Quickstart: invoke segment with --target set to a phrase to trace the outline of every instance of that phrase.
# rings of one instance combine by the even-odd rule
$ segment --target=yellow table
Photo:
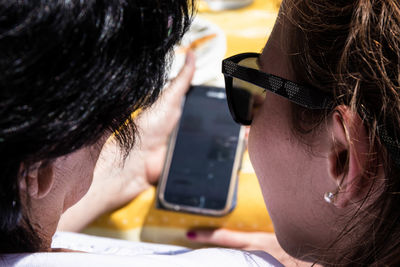
[[[239,53],[246,52],[260,52],[264,46],[275,22],[281,0],[254,0],[253,4],[249,5],[248,7],[236,10],[217,12],[210,11],[204,3],[200,1],[199,8],[199,16],[212,22],[213,22],[222,28],[226,35],[227,39],[227,52],[226,57]]]
[[[221,227],[244,231],[273,231],[272,224],[266,210],[259,186],[246,152],[243,158],[242,168],[239,177],[237,205],[233,212],[223,217],[210,217],[160,210],[155,207],[156,188],[151,188],[144,192],[126,206],[110,214],[105,214],[88,227],[84,232],[91,234],[107,236],[138,241],[145,241],[197,247],[185,239],[187,230],[194,227]],[[255,0],[253,4],[245,8],[237,10],[218,12],[209,11],[205,5],[199,5],[199,16],[215,23],[223,29],[227,38],[227,56],[242,52],[259,52],[263,47],[275,21],[279,5],[279,0]]]

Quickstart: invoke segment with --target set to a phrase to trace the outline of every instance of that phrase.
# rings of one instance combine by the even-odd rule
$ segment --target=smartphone
[[[243,153],[245,132],[244,128],[233,121],[227,104],[225,90],[217,87],[201,86],[193,86],[185,98],[181,119],[171,136],[165,164],[158,189],[158,205],[163,208],[173,210],[215,216],[222,216],[230,212],[236,204],[236,193],[237,181]]]

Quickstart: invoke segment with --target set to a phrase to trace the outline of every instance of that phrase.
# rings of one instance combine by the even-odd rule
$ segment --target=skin
[[[341,230],[346,227],[351,214],[355,214],[371,185],[371,181],[378,177],[366,177],[364,171],[367,167],[367,156],[369,149],[369,143],[366,130],[358,113],[343,105],[336,107],[321,126],[310,135],[302,136],[303,141],[299,139],[299,134],[294,133],[292,123],[292,104],[286,99],[267,91],[267,96],[259,112],[254,118],[249,135],[249,154],[260,184],[265,202],[274,225],[276,235],[281,246],[292,256],[310,261],[317,260],[312,256],[313,250],[328,248],[336,239]],[[274,30],[259,59],[259,63],[261,71],[279,76],[295,82],[299,82],[291,69],[288,57],[282,49],[280,41],[284,35],[284,19],[282,18],[276,22]],[[336,244],[329,251],[351,247],[351,236]],[[326,192],[332,192],[336,195],[333,203],[327,203],[323,197]],[[339,155],[344,154],[348,156],[348,171],[342,168],[346,163]],[[374,201],[379,192],[371,198],[370,202]],[[361,226],[358,233],[364,233]],[[383,179],[382,169],[379,175]],[[335,257],[328,252],[328,257]]]
[[[99,162],[94,171],[94,180],[87,194],[75,205],[66,211],[62,216],[58,226],[58,230],[79,232],[87,225],[103,213],[116,209],[130,201],[157,181],[161,173],[166,153],[169,136],[180,117],[182,100],[189,87],[194,71],[194,54],[190,51],[187,55],[187,61],[180,73],[169,85],[167,89],[163,91],[158,101],[150,108],[136,117],[135,122],[139,130],[137,134],[136,147],[122,164],[118,147],[112,139],[108,140],[101,152]],[[83,218],[77,221],[76,218]]]
[[[328,214],[331,210],[328,204],[322,200],[325,192],[333,191],[336,186],[333,180],[329,179],[327,160],[325,156],[330,148],[326,132],[322,133],[315,140],[320,144],[313,149],[313,156],[308,152],[306,146],[295,137],[292,130],[291,111],[291,105],[289,101],[279,96],[267,91],[266,98],[259,112],[254,118],[249,135],[249,154],[260,184],[269,213],[274,224],[276,234],[281,245],[292,255],[296,256],[305,254],[313,246],[324,246],[327,240],[331,239],[329,232],[325,231],[325,226],[330,224]],[[295,81],[295,77],[288,66],[287,59],[282,50],[279,42],[281,30],[280,24],[276,24],[270,40],[265,47],[259,61],[261,70],[290,80]],[[316,211],[326,211],[325,215]]]
[[[378,166],[378,176],[366,177],[364,173],[367,160],[365,156],[369,149],[366,131],[358,114],[346,106],[339,106],[326,118],[326,122],[311,136],[305,136],[305,143],[293,133],[291,117],[291,105],[288,100],[268,92],[267,97],[252,124],[249,137],[249,147],[250,157],[261,187],[268,210],[273,222],[279,246],[271,234],[261,233],[243,233],[222,229],[211,231],[197,230],[191,238],[193,242],[205,243],[252,250],[261,249],[271,253],[284,263],[288,256],[280,251],[280,245],[289,255],[309,261],[317,260],[311,254],[315,248],[324,248],[334,241],[341,229],[345,227],[348,219],[359,207],[360,200],[364,198],[373,180],[379,186],[379,181],[383,181],[383,168]],[[54,182],[38,178],[54,172],[57,168],[32,174],[32,178],[21,183],[21,189],[27,191],[33,200],[30,206],[37,228],[48,240],[48,247],[62,212],[78,200],[87,191],[95,164],[82,164],[87,156],[86,151],[81,151],[82,155],[68,155],[75,159],[81,157],[79,168],[74,162],[62,161],[59,174],[54,176]],[[280,44],[281,35],[285,32],[278,20],[259,60],[261,70],[296,82],[295,77],[291,71],[289,61]],[[122,183],[115,184],[101,178],[94,180],[93,187],[110,190],[109,194],[103,193],[102,196],[110,196],[110,200],[122,195],[121,188],[136,188],[136,186],[125,186],[126,178],[122,170]],[[138,153],[140,159],[147,158],[151,151],[160,158],[157,147],[145,146],[155,140],[165,140],[169,131],[160,131],[167,135],[157,134],[142,144],[144,154]],[[140,177],[141,183],[136,181],[128,184],[146,186],[151,175],[147,171],[136,176],[129,172],[129,177]],[[342,249],[351,248],[351,236],[336,244],[332,249]],[[334,203],[326,203],[323,198],[325,192],[335,192]],[[101,206],[101,198],[93,196],[90,192],[86,195],[97,201],[87,203],[91,206]],[[348,169],[339,168],[343,163],[339,155],[344,154],[348,156]],[[138,190],[127,191],[127,199],[133,198]],[[106,199],[105,206],[115,207],[127,200],[123,201],[111,204]],[[82,174],[82,168],[87,168],[87,178],[79,176],[78,169]],[[145,160],[141,162],[136,166],[149,166],[149,162]],[[61,175],[69,171],[69,175],[75,179],[67,179]],[[363,230],[361,226],[357,234],[361,234]],[[335,257],[327,254],[327,260]],[[99,216],[99,210],[92,213]],[[309,146],[304,143],[311,144],[312,154]],[[143,135],[143,141],[149,136]],[[154,144],[166,144],[162,141]],[[99,155],[97,151],[91,153]]]
[[[208,243],[244,249],[254,250],[261,249],[271,253],[281,261],[288,265],[303,265],[301,261],[295,261],[280,249],[281,245],[288,254],[297,257],[304,254],[311,248],[307,245],[323,244],[327,237],[322,225],[329,224],[328,218],[322,221],[316,210],[331,209],[322,199],[325,192],[334,190],[336,186],[334,181],[327,179],[327,167],[323,156],[313,158],[308,152],[305,146],[293,134],[291,124],[291,106],[288,100],[267,91],[267,96],[252,124],[250,130],[248,146],[250,158],[260,184],[266,205],[270,216],[274,224],[275,231],[279,244],[273,235],[264,233],[243,233],[221,229],[214,231],[201,230],[196,231],[196,238],[192,238],[195,242]],[[277,22],[259,59],[260,70],[291,80],[295,81],[279,41],[282,27]],[[320,154],[327,150],[329,146],[324,146],[316,150],[316,154]],[[310,236],[315,231],[316,235]],[[302,207],[314,207],[305,209]]]
[[[249,137],[249,154],[260,184],[267,207],[275,228],[280,244],[293,256],[303,252],[309,243],[323,245],[327,232],[320,226],[329,225],[328,217],[315,212],[317,210],[329,210],[326,203],[321,200],[324,193],[335,187],[333,183],[325,185],[324,179],[327,167],[322,157],[311,161],[303,145],[297,140],[293,138],[290,125],[290,104],[285,100],[269,92],[265,101],[259,113],[255,118]],[[319,232],[315,237],[309,236],[313,232]],[[308,208],[301,208],[299,203]]]
[[[168,137],[180,116],[181,108],[181,102],[190,85],[195,66],[194,54],[189,51],[185,64],[180,73],[163,92],[152,108],[142,113],[139,117],[137,122],[140,131],[137,150],[131,152],[132,154],[123,165],[116,155],[117,149],[115,142],[108,142],[97,167],[96,165],[103,147],[111,133],[106,133],[95,145],[83,148],[57,159],[53,163],[44,165],[40,161],[26,176],[21,178],[20,187],[23,205],[27,211],[33,226],[43,240],[41,251],[60,251],[60,249],[54,249],[50,248],[52,238],[60,222],[59,230],[78,230],[103,213],[126,203],[148,187],[160,174],[164,158],[159,156],[165,153]],[[65,211],[62,222],[60,218]],[[93,178],[94,170],[98,170]],[[68,209],[74,205],[74,209]]]
[[[265,100],[254,118],[250,129],[248,147],[250,158],[259,182],[268,211],[273,223],[276,236],[280,246],[293,257],[312,262],[318,260],[313,254],[317,248],[325,252],[327,261],[334,261],[336,248],[347,250],[353,247],[352,236],[347,236],[326,250],[337,238],[341,230],[346,227],[350,218],[359,208],[373,182],[382,186],[384,176],[382,166],[377,164],[377,176],[368,177],[365,171],[368,167],[366,156],[370,150],[367,132],[358,113],[343,105],[337,106],[316,131],[301,138],[294,132],[292,124],[292,104],[286,99],[267,91]],[[194,242],[205,243],[252,250],[265,250],[288,265],[299,265],[280,253],[275,252],[277,244],[271,240],[271,234],[263,233],[243,233],[224,229],[208,230],[194,229],[190,239]],[[281,9],[276,23],[259,59],[260,70],[296,82],[296,77],[291,69],[288,56],[283,50],[280,40],[285,37],[285,18]],[[325,192],[332,192],[336,195],[332,204],[323,200]],[[366,203],[365,207],[374,202],[380,192],[374,192]],[[354,235],[362,235],[364,230],[363,224],[359,226]],[[348,169],[341,168],[346,164],[340,155],[346,155],[348,159]]]
[[[102,138],[94,146],[85,147],[67,155],[57,158],[53,163],[44,165],[40,162],[37,171],[31,172],[21,181],[22,201],[29,212],[29,216],[32,224],[43,240],[42,250],[49,250],[51,239],[57,227],[59,219],[62,213],[77,202],[81,198],[85,195],[89,188],[93,178],[93,172],[100,152],[109,134],[107,134]]]

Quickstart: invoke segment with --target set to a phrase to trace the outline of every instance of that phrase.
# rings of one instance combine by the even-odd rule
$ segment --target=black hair
[[[132,111],[149,106],[156,98],[166,79],[165,71],[170,61],[171,48],[182,36],[190,24],[194,4],[185,0],[33,0],[10,1],[0,1],[0,201],[0,253],[21,252],[31,252],[40,250],[40,238],[32,228],[21,204],[18,179],[22,176],[21,163],[28,168],[37,161],[47,162],[86,146],[94,144],[108,129],[117,133],[117,139],[126,153],[131,149],[134,143],[135,127],[131,117]]]

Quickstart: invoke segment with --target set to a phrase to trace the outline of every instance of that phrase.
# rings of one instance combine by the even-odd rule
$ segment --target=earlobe
[[[38,162],[38,163],[31,165],[28,170],[26,170],[21,178],[20,183],[20,189],[28,194],[31,198],[40,199],[45,197],[50,191],[52,187],[54,182],[54,178],[53,165],[51,162],[46,164],[42,162]],[[21,169],[25,168],[23,163],[21,165]]]
[[[362,120],[357,112],[352,111],[348,106],[341,105],[336,108],[332,115],[332,145],[328,156],[329,166],[329,173],[332,179],[334,179],[337,185],[337,189],[334,193],[334,206],[343,208],[362,199],[368,191],[372,179],[366,179],[366,170],[368,166],[369,141],[367,132]]]

